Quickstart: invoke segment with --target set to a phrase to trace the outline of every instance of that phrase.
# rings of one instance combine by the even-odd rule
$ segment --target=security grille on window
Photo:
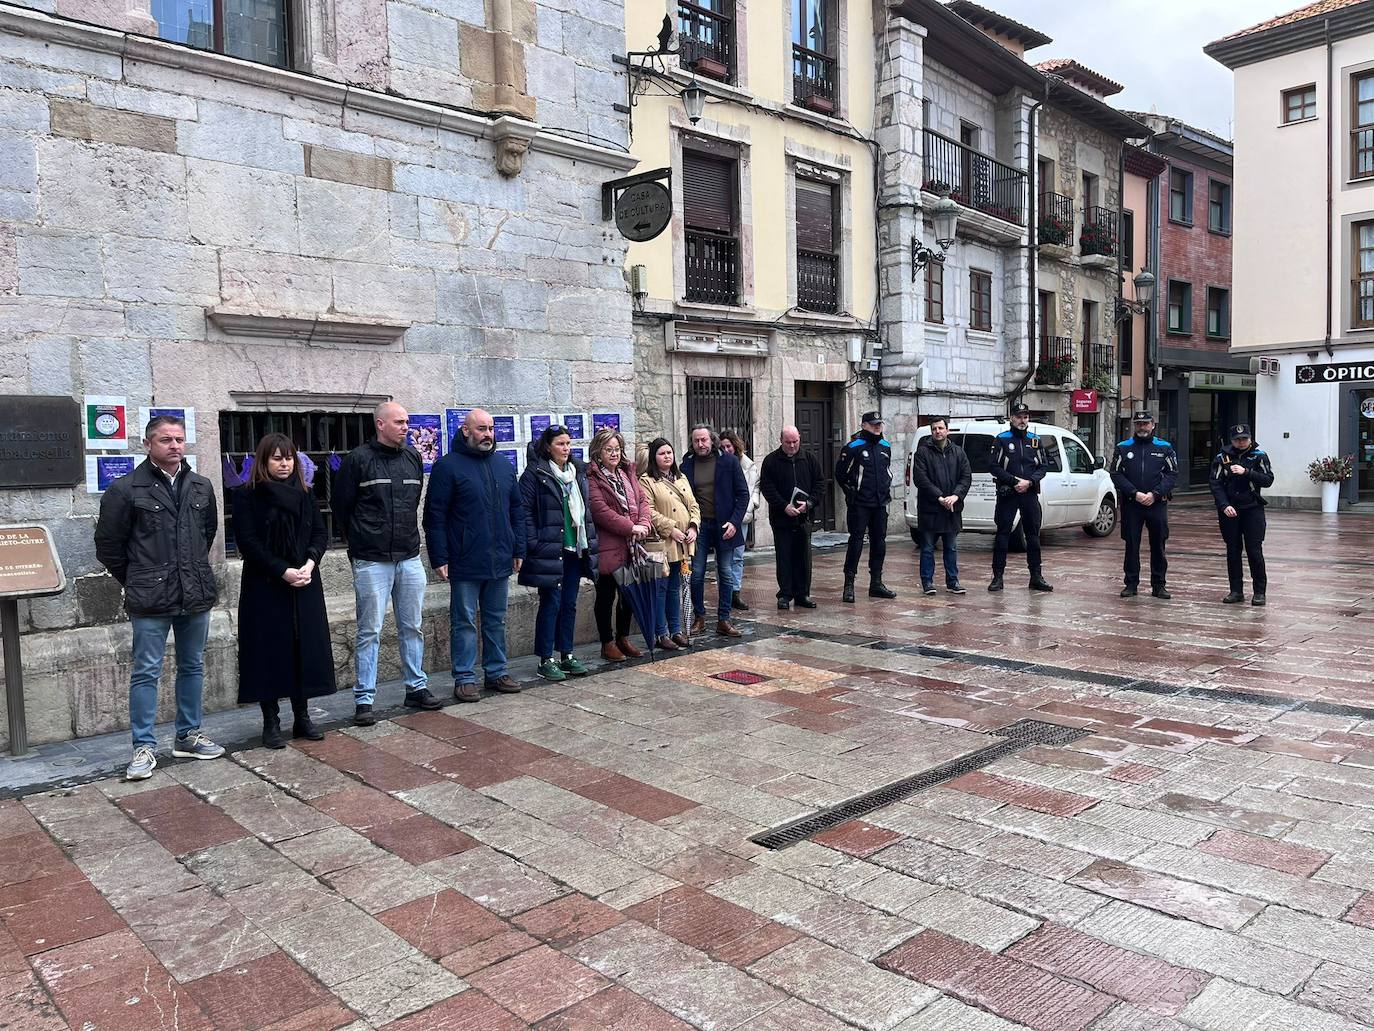
[[[688,150],[683,152],[683,183],[685,270],[686,300],[713,304],[734,305],[739,302],[739,243],[736,226],[737,159]]]
[[[838,188],[833,184],[800,177],[796,179],[797,305],[805,310],[832,313],[839,310],[839,259],[837,253],[836,221]]]
[[[754,452],[752,398],[752,385],[750,379],[738,378],[687,377],[687,413],[689,427],[701,423],[708,424],[718,431],[729,430],[736,432],[744,439],[747,451],[751,456]]]
[[[289,437],[314,469],[312,491],[321,511],[332,542],[342,542],[342,528],[335,523],[331,507],[333,477],[344,455],[375,435],[373,416],[368,413],[346,413],[222,412],[219,418],[222,470],[225,494],[222,509],[224,513],[226,550],[232,554],[236,549],[229,492],[246,478],[251,459],[261,438],[269,433],[281,433]]]
[[[151,0],[151,12],[158,24],[158,35],[163,39],[260,63],[283,67],[289,66],[289,38],[286,0]]]

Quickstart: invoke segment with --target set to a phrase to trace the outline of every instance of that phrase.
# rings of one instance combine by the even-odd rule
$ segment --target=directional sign
[[[646,242],[661,234],[671,220],[672,210],[671,194],[660,182],[639,182],[623,190],[616,199],[614,210],[615,221],[618,229],[625,238],[633,242]]]

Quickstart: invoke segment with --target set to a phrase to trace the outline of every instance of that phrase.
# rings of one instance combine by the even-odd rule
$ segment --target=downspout
[[[1333,321],[1333,229],[1332,222],[1334,211],[1333,187],[1334,163],[1333,157],[1335,106],[1333,88],[1333,46],[1330,33],[1330,17],[1323,19],[1326,51],[1326,100],[1328,107],[1326,161],[1326,259],[1325,306],[1326,310],[1324,347],[1328,357],[1334,357],[1332,343]]]
[[[1038,118],[1040,109],[1048,100],[1051,83],[1047,78],[1042,98],[1033,104],[1029,113],[1030,128],[1029,153],[1029,164],[1027,172],[1028,192],[1028,292],[1028,352],[1026,372],[1013,389],[1004,393],[1002,399],[1010,399],[1022,394],[1034,375],[1037,364],[1038,262],[1038,195],[1037,186],[1038,164]]]

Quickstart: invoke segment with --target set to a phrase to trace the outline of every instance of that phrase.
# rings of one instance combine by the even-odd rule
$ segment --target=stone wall
[[[197,411],[199,469],[219,486],[219,412],[267,410],[365,411],[391,395],[416,413],[474,404],[530,408],[633,410],[629,298],[623,278],[624,241],[600,217],[600,183],[634,166],[633,158],[506,119],[494,120],[211,55],[10,10],[0,14],[0,388],[16,394],[124,394],[132,412],[149,403],[192,406]],[[40,670],[76,648],[93,662],[82,686],[71,680],[36,701],[34,741],[106,728],[109,696],[127,677],[127,629],[120,611],[118,586],[97,566],[91,538],[99,497],[76,489],[0,491],[0,520],[41,519],[53,529],[71,585],[63,595],[22,605],[26,656]],[[588,121],[611,115],[608,85],[574,90],[584,68],[608,72],[610,53],[620,47],[618,4],[580,3],[531,7],[540,33],[571,63],[553,95]],[[217,668],[233,669],[231,601],[216,612],[211,648]],[[530,145],[518,175],[497,172],[498,137],[511,132]],[[393,59],[402,2],[386,4]],[[434,637],[446,641],[442,606],[435,602]],[[481,20],[481,2],[457,10]],[[229,697],[217,687],[207,696],[218,704]]]

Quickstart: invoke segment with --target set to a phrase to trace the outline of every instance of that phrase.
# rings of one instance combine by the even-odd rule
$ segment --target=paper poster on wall
[[[572,458],[579,462],[585,463],[586,459],[586,452],[584,448],[580,447],[572,447],[570,453]]]
[[[557,422],[554,415],[548,413],[529,414],[525,418],[528,431],[528,440],[536,440],[549,427]]]
[[[122,455],[88,455],[85,460],[86,488],[88,493],[102,493],[108,489],[115,479],[132,472],[140,460],[134,456]]]
[[[152,418],[160,416],[170,416],[182,419],[185,426],[185,434],[187,446],[196,444],[196,432],[195,409],[190,407],[170,406],[154,406],[139,408],[139,424],[133,428],[136,434],[141,436],[145,428]]]
[[[83,426],[86,450],[123,450],[128,445],[127,424],[128,416],[126,398],[121,396],[86,395],[84,401],[84,413]]]
[[[522,471],[521,451],[517,448],[498,447],[495,453],[507,459],[518,474]]]
[[[619,413],[611,412],[592,412],[591,417],[593,435],[604,428],[608,428],[621,431],[621,418]]]
[[[444,452],[441,427],[442,419],[439,414],[410,414],[407,435],[408,443],[421,455],[425,473],[430,472],[434,463],[441,457]]]
[[[444,419],[444,446],[445,452],[449,449],[463,422],[472,408],[446,408]]]
[[[514,415],[499,415],[493,417],[494,433],[494,439],[499,444],[514,443],[519,440],[519,418]]]
[[[559,416],[559,422],[568,430],[570,438],[574,440],[585,440],[590,438],[587,429],[589,422],[585,413],[568,413]]]

